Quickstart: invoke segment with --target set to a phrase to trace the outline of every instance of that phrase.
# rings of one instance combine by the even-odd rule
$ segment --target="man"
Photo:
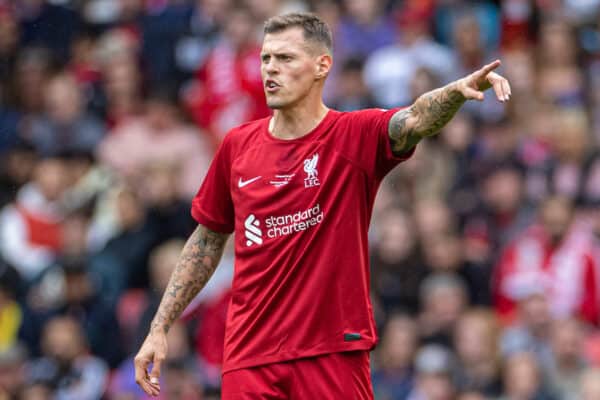
[[[346,113],[328,109],[322,102],[323,85],[332,65],[332,38],[328,26],[312,14],[292,13],[267,20],[261,55],[261,69],[267,103],[275,115],[234,128],[225,138],[192,205],[192,213],[199,225],[186,244],[144,343],[135,359],[137,381],[148,394],[158,396],[160,368],[166,352],[166,333],[190,301],[207,282],[219,262],[228,234],[235,232],[236,265],[225,338],[222,389],[222,399],[372,399],[369,368],[369,352],[377,342],[369,295],[369,278],[367,233],[372,206],[379,183],[393,167],[410,156],[415,146],[422,138],[435,134],[456,112],[467,99],[483,99],[483,90],[493,86],[499,100],[504,101],[511,95],[507,80],[492,72],[501,62],[496,61],[463,79],[424,95],[408,108],[385,111],[377,109]]]

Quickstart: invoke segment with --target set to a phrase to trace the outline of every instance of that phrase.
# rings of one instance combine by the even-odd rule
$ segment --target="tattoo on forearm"
[[[455,82],[441,88],[437,89],[420,96],[411,107],[398,111],[391,119],[389,125],[389,134],[392,151],[398,155],[406,152],[416,145],[422,138],[436,134],[455,114],[465,101],[465,99],[461,92],[457,89],[457,83]]]
[[[212,275],[220,260],[228,235],[215,232],[199,225],[188,240],[172,275],[150,328],[151,332],[159,329],[167,333],[174,321],[178,319],[183,310],[204,286]]]

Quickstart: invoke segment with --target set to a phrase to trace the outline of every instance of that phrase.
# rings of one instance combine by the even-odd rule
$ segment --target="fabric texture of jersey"
[[[315,129],[299,139],[283,140],[273,137],[268,130],[269,118],[250,122],[229,132],[218,150],[201,187],[192,203],[192,214],[197,222],[215,231],[235,234],[235,270],[225,336],[223,373],[231,370],[336,352],[372,349],[377,341],[369,294],[368,226],[377,189],[383,177],[396,165],[411,155],[412,151],[400,158],[392,155],[388,134],[389,120],[396,110],[371,109],[352,112],[330,111]]]
[[[331,400],[372,400],[374,396],[370,379],[370,366],[369,353],[365,351],[335,353],[242,369],[238,369],[224,374],[222,381],[221,400],[251,400],[260,399],[283,400],[304,400],[308,399]]]

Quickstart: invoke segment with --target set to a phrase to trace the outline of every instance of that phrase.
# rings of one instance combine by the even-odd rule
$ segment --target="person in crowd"
[[[450,347],[452,334],[454,325],[466,307],[468,301],[467,294],[467,289],[463,280],[455,274],[449,273],[437,273],[429,276],[421,283],[420,290],[420,294],[421,310],[418,318],[421,340],[425,343],[436,343]]]
[[[418,328],[414,319],[408,315],[391,311],[382,332],[382,341],[377,351],[377,357],[373,372],[373,385],[375,398],[385,400],[405,400],[414,388],[414,379],[413,360],[418,343]]]
[[[371,251],[371,266],[373,293],[386,312],[395,308],[402,308],[415,313],[418,309],[419,297],[418,288],[426,273],[420,261],[419,253],[414,235],[414,223],[406,211],[395,207],[384,212],[385,218],[376,224],[377,234],[377,239]]]
[[[382,47],[371,54],[367,59],[364,71],[364,80],[374,96],[378,106],[383,107],[391,107],[401,104],[408,104],[410,100],[410,82],[418,68],[426,67],[442,80],[448,81],[457,75],[455,56],[450,49],[434,41],[431,36],[428,26],[428,17],[427,10],[421,9],[414,3],[406,3],[400,11],[398,16],[399,34],[395,43]]]
[[[384,3],[378,0],[344,0],[343,5],[346,11],[346,15],[342,19],[336,29],[336,48],[334,51],[334,56],[344,64],[348,60],[353,57],[364,59],[379,48],[391,45],[394,41],[397,34],[393,19],[389,15],[384,12]]]
[[[198,125],[206,127],[207,131],[218,144],[229,130],[242,122],[267,116],[270,112],[265,102],[259,60],[260,47],[254,34],[254,21],[252,15],[244,7],[230,11],[223,30],[223,35],[208,55],[204,63],[198,68],[193,85],[186,94],[186,104],[194,120]]]
[[[408,400],[449,400],[453,399],[456,393],[456,388],[454,382],[455,361],[452,353],[445,347],[438,345],[428,345],[421,348],[415,356],[415,386],[413,390],[409,395]]]
[[[356,58],[350,58],[344,62],[336,79],[335,96],[337,100],[333,105],[334,108],[341,111],[351,111],[366,108],[371,108],[375,106],[375,102],[370,92],[363,81],[362,74],[364,62],[363,59]]]
[[[9,263],[15,267],[23,279],[29,282],[33,281],[47,268],[51,265],[60,250],[62,241],[61,234],[61,225],[64,215],[60,205],[60,201],[67,185],[66,165],[63,159],[54,157],[43,159],[36,163],[32,180],[19,189],[15,201],[4,208],[0,214],[0,253]]]
[[[17,398],[19,392],[23,389],[25,381],[25,365],[27,361],[28,354],[26,346],[21,343],[13,343],[10,347],[6,347],[0,351],[0,398],[7,399]]]
[[[40,341],[43,328],[48,321],[58,316],[67,316],[73,319],[81,328],[87,343],[86,347],[96,356],[100,357],[111,367],[116,366],[122,359],[123,347],[119,328],[114,311],[113,299],[107,296],[101,291],[100,283],[94,273],[89,270],[86,258],[66,258],[58,261],[57,266],[48,271],[36,287],[30,291],[38,295],[37,299],[30,298],[26,312],[21,334],[30,343],[30,347],[37,350],[34,345]]]
[[[504,394],[498,399],[503,400],[558,400],[559,398],[548,389],[543,382],[539,365],[534,355],[527,352],[521,352],[513,354],[506,359],[503,377]]]
[[[535,355],[540,364],[545,365],[549,363],[552,358],[549,335],[552,325],[552,319],[549,300],[545,289],[535,275],[521,277],[516,283],[517,304],[516,313],[511,321],[505,321],[506,325],[500,339],[500,351],[504,357],[520,352],[529,352]]]
[[[154,91],[146,98],[144,115],[121,125],[107,135],[97,148],[97,154],[99,161],[109,166],[135,188],[137,183],[141,181],[146,168],[153,163],[169,163],[177,165],[179,172],[177,191],[180,196],[189,199],[194,195],[207,169],[212,153],[212,146],[200,130],[184,122],[177,104],[176,94],[173,88],[165,87]],[[142,148],[146,150],[142,152],[137,150]]]
[[[596,367],[597,368],[586,369],[582,374],[580,382],[580,386],[581,400],[593,400],[600,397],[600,370]]]
[[[119,125],[143,114],[143,86],[144,80],[138,56],[139,44],[134,34],[124,29],[113,29],[106,32],[99,38],[95,49],[98,68],[101,79],[99,83],[97,104],[94,104],[112,132],[119,126]]]
[[[553,322],[550,337],[550,341],[552,353],[552,363],[542,365],[542,370],[544,373],[544,379],[560,399],[569,400],[579,398],[579,388],[582,382],[582,377],[587,367],[583,352],[583,346],[585,335],[585,328],[582,322],[572,317],[565,319],[558,319]]]
[[[68,72],[63,71],[49,78],[44,89],[44,110],[43,114],[31,118],[26,125],[21,135],[34,145],[38,153],[45,156],[56,156],[68,151],[83,151],[92,152],[100,142],[105,133],[105,129],[101,121],[93,115],[85,112],[81,90],[74,76]]]
[[[97,400],[105,393],[109,370],[104,361],[89,354],[85,335],[80,324],[73,317],[57,316],[47,322],[43,329],[42,340],[42,356],[31,361],[27,367],[26,378],[27,385],[34,385],[41,384],[53,390],[55,400]]]
[[[591,323],[597,323],[600,315],[598,296],[597,262],[593,256],[590,231],[580,226],[574,219],[573,205],[566,197],[554,196],[547,198],[541,206],[537,223],[521,235],[516,237],[504,250],[494,271],[495,276],[493,286],[495,306],[498,312],[504,317],[508,317],[515,309],[516,300],[520,297],[521,283],[538,278],[539,285],[544,288],[550,302],[550,307],[553,317],[564,317],[576,315]]]
[[[498,337],[500,329],[496,316],[490,310],[483,308],[474,308],[464,312],[456,323],[453,338],[453,343],[457,358],[456,381],[457,388],[462,391],[471,391],[481,393],[487,397],[494,397],[500,395],[501,391],[500,370],[500,355],[498,347]]]

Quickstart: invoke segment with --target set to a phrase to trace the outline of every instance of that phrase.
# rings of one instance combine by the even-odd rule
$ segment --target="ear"
[[[316,79],[323,79],[327,77],[332,66],[332,61],[333,63],[332,56],[329,54],[325,53],[317,57],[316,64]]]

